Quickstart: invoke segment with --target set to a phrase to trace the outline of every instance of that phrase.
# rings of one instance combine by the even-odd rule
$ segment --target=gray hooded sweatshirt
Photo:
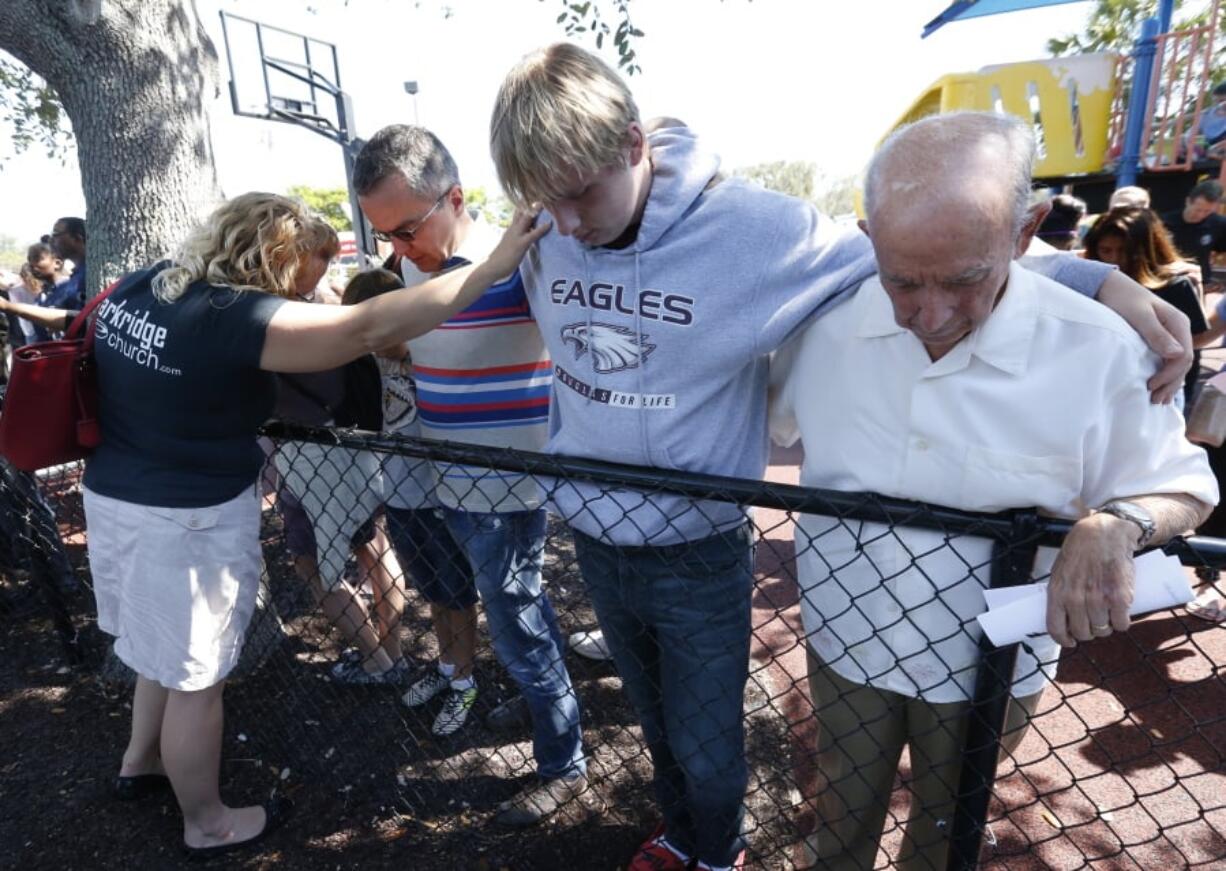
[[[653,181],[635,243],[623,249],[591,248],[551,231],[520,265],[532,309],[555,367],[549,453],[752,479],[762,478],[768,457],[767,406],[768,355],[810,317],[829,308],[876,270],[869,240],[854,227],[840,229],[808,203],[732,178],[713,184],[720,162],[687,128],[667,128],[650,136]],[[744,522],[744,511],[735,505],[559,481],[551,494],[556,510],[576,528],[606,542],[623,546],[666,545],[705,538]]]

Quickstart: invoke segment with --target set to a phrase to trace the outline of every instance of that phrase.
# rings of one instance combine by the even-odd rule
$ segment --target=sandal
[[[163,774],[143,774],[130,776],[118,776],[115,780],[113,787],[113,794],[116,799],[122,801],[136,801],[161,792],[170,790],[171,785],[167,776]]]

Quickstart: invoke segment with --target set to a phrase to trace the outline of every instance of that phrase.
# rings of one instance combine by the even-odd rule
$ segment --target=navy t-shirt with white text
[[[195,283],[174,303],[159,302],[151,291],[152,269],[123,282],[101,305],[94,324],[102,443],[87,462],[84,484],[95,493],[138,504],[169,507],[203,507],[228,501],[255,482],[264,460],[255,433],[272,411],[276,391],[274,375],[258,369],[268,322],[283,300],[270,294]]]

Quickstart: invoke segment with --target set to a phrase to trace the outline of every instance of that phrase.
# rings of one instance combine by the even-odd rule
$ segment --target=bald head
[[[1033,141],[1024,123],[1011,117],[982,113],[959,113],[928,118],[895,132],[881,147],[868,168],[865,191],[866,220],[860,224],[873,242],[881,284],[891,299],[896,322],[916,335],[934,360],[940,358],[988,318],[1006,287],[1010,262],[1022,252],[1049,206],[1029,209],[1030,176],[1034,154]]]
[[[1033,138],[1024,121],[1013,116],[980,112],[962,112],[931,116],[894,132],[880,147],[867,168],[865,191],[865,205],[870,231],[876,219],[906,211],[925,212],[942,205],[964,213],[969,221],[998,223],[1012,237],[1023,227],[1028,213],[1034,157]]]

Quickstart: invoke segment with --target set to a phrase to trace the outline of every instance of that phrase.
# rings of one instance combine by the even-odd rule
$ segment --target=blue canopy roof
[[[1082,0],[955,0],[950,6],[925,26],[922,37],[927,37],[944,25],[954,21],[1034,8],[1077,2]]]

